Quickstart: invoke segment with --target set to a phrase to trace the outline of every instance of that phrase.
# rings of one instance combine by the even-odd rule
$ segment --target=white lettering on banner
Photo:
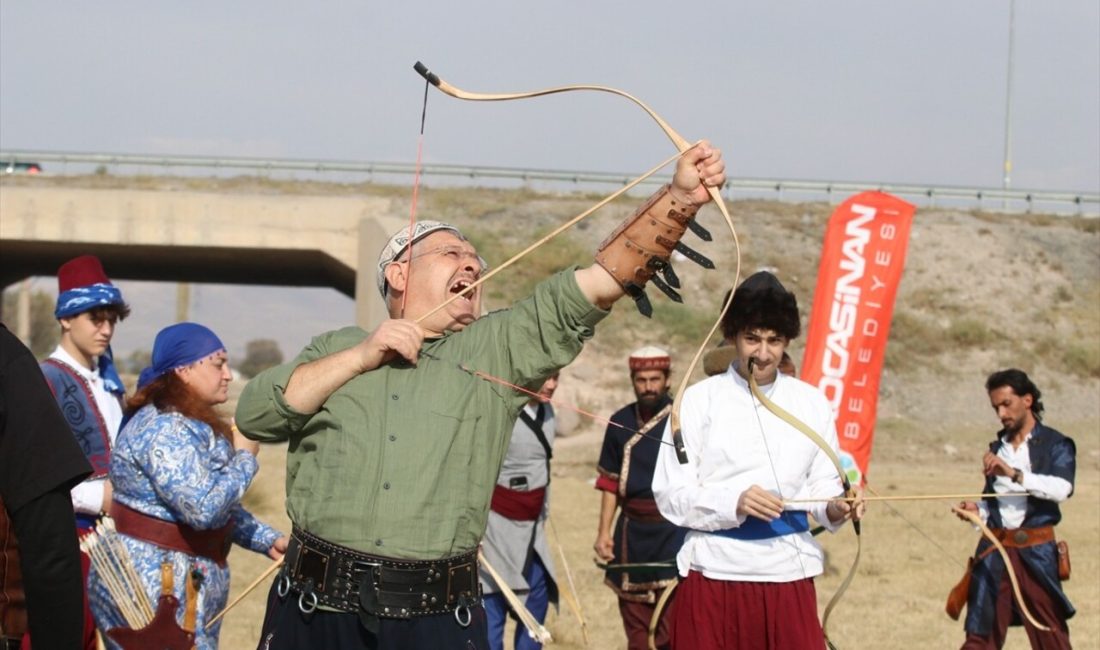
[[[824,354],[822,360],[822,376],[818,386],[829,400],[834,416],[842,402],[844,391],[844,378],[848,370],[850,352],[849,343],[855,329],[861,290],[858,284],[863,277],[866,265],[864,250],[870,239],[870,230],[866,225],[876,217],[876,209],[854,203],[851,210],[858,216],[847,223],[845,227],[846,238],[841,247],[842,257],[838,267],[847,273],[838,278],[829,318],[829,332],[826,337]],[[844,435],[848,437],[848,425]]]

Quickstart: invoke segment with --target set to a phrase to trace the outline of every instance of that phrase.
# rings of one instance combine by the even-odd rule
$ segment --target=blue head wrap
[[[55,318],[68,318],[99,307],[125,304],[120,289],[111,283],[97,283],[87,286],[71,288],[60,293],[55,308]]]
[[[139,390],[169,371],[189,365],[225,349],[224,345],[213,331],[206,327],[197,323],[183,322],[162,329],[156,336],[152,352],[151,366],[141,370],[138,382]]]
[[[111,283],[97,283],[88,286],[71,288],[59,294],[55,310],[55,318],[69,318],[100,307],[125,304],[120,289]],[[125,390],[123,383],[113,363],[113,352],[109,346],[97,361],[99,373],[104,382],[104,388],[109,392],[120,395],[124,394]]]

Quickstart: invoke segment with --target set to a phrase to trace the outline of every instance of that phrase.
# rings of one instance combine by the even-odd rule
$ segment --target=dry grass
[[[951,648],[962,644],[961,624],[943,614],[944,597],[961,575],[963,564],[976,543],[979,535],[949,512],[950,502],[898,502],[893,508],[876,503],[864,523],[862,559],[856,579],[831,618],[831,634],[842,648]],[[592,562],[599,498],[591,484],[601,434],[587,426],[579,434],[559,440],[554,461],[551,517],[575,579],[591,637],[590,647],[601,650],[625,647],[615,599]],[[880,432],[872,474],[874,488],[883,494],[922,494],[971,491],[981,486],[978,461],[989,431],[950,429],[924,437],[907,423],[896,423]],[[1061,428],[1078,432],[1078,471],[1075,496],[1066,503],[1058,533],[1072,548],[1074,575],[1065,588],[1079,611],[1070,628],[1076,647],[1093,647],[1100,638],[1100,465],[1100,434],[1094,421]],[[261,470],[245,502],[260,518],[286,529],[288,523],[281,507],[285,446],[270,446],[261,450]],[[222,634],[222,647],[235,649],[256,646],[269,584],[265,584],[228,615]],[[830,572],[818,579],[819,613],[837,588],[854,555],[855,543],[850,528],[834,536],[824,535],[823,542],[829,554]],[[559,649],[578,650],[584,647],[578,623],[563,602],[560,613],[551,612],[547,622]],[[269,564],[265,557],[238,549],[229,557],[233,573],[233,597]],[[1022,629],[1012,631],[1006,649],[1028,648]],[[944,450],[946,442],[963,451],[954,455]],[[552,552],[557,553],[557,543],[552,539]],[[559,575],[564,579],[558,555]]]
[[[1100,219],[1058,218],[930,209],[916,213],[881,384],[876,447],[870,476],[877,490],[888,493],[970,492],[980,486],[979,459],[994,426],[981,385],[988,372],[1008,366],[1024,367],[1043,389],[1049,423],[1078,440],[1077,494],[1065,505],[1059,535],[1072,545],[1075,575],[1066,588],[1079,611],[1070,628],[1077,648],[1100,645],[1100,304]],[[922,502],[875,506],[865,524],[863,557],[858,576],[831,620],[833,636],[843,648],[959,647],[962,627],[942,613],[944,600],[977,540],[977,534],[948,512],[948,503]],[[690,243],[717,262],[719,269],[708,273],[690,264],[678,264],[686,305],[681,310],[651,290],[658,316],[652,322],[638,318],[629,304],[618,306],[574,364],[563,371],[562,399],[605,416],[630,399],[623,362],[629,349],[658,341],[673,351],[675,381],[726,290],[735,282],[736,255],[717,211],[707,209],[698,219],[716,235],[713,244]],[[553,519],[573,571],[596,650],[624,647],[615,599],[591,561],[599,497],[590,486],[602,434],[598,426],[561,412],[563,432],[554,460]],[[454,222],[470,232],[493,265],[592,203],[589,196],[514,191],[422,187],[418,215]],[[741,276],[769,266],[797,296],[805,319],[812,304],[821,239],[831,205],[740,201],[730,204],[741,240]],[[294,195],[315,194],[369,195],[391,198],[393,215],[409,215],[409,189],[372,184],[290,183],[265,178],[207,179],[87,177],[1,180],[6,183],[52,183],[102,188],[178,189]],[[486,292],[494,306],[504,305],[553,268],[588,261],[595,246],[637,203],[627,199],[603,209],[504,281],[491,283]],[[288,530],[283,509],[285,446],[261,452],[261,471],[245,501],[262,519]],[[267,585],[228,615],[221,646],[232,649],[256,647]],[[837,587],[855,549],[850,529],[824,540],[835,571],[818,580],[822,607]],[[237,549],[231,556],[235,595],[268,565],[264,557]],[[560,648],[582,648],[580,631],[566,609],[548,620]],[[1014,630],[1007,648],[1027,648],[1026,636]],[[799,357],[801,340],[791,349]]]

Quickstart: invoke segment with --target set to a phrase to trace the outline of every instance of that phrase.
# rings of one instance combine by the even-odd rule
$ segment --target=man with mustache
[[[1036,629],[1029,620],[1014,613],[1014,600],[1003,559],[983,536],[975,552],[969,588],[963,650],[995,649],[1004,646],[1009,624],[1023,624],[1033,648],[1068,649],[1070,645],[1067,621],[1076,612],[1062,588],[1062,581],[1069,578],[1068,548],[1055,540],[1054,527],[1062,520],[1059,504],[1073,495],[1076,463],[1074,441],[1042,423],[1043,406],[1039,389],[1022,370],[1008,369],[990,374],[985,385],[992,406],[1003,427],[983,456],[984,494],[1026,494],[1026,496],[987,497],[980,503],[964,502],[958,507],[979,514],[1005,546],[1029,609],[1051,632]]]
[[[478,587],[477,547],[485,531],[491,497],[518,413],[529,397],[498,382],[534,389],[574,359],[616,300],[628,293],[640,302],[643,287],[666,261],[699,207],[709,201],[708,189],[725,183],[724,164],[719,151],[704,141],[679,158],[674,178],[600,244],[594,265],[555,273],[512,307],[481,315],[482,287],[471,288],[487,268],[475,248],[454,225],[422,220],[393,234],[378,259],[377,282],[390,316],[370,333],[355,326],[317,336],[293,361],[261,373],[248,384],[239,399],[236,423],[247,436],[260,441],[289,441],[286,488],[288,513],[294,525],[284,573],[274,584],[259,644],[265,649],[336,648],[464,650],[487,648],[486,618]]]
[[[598,467],[597,490],[601,491],[601,506],[595,552],[600,559],[612,565],[640,565],[606,569],[605,582],[618,596],[620,613],[630,650],[645,650],[648,646],[648,629],[664,589],[673,588],[676,582],[676,570],[673,561],[680,548],[686,530],[667,522],[658,511],[650,488],[660,445],[660,437],[672,407],[669,392],[671,364],[669,353],[655,346],[647,346],[633,352],[627,361],[637,401],[615,412],[606,430]],[[662,615],[654,637],[658,648],[668,648],[667,616]],[[612,521],[617,507],[621,510],[612,534]]]

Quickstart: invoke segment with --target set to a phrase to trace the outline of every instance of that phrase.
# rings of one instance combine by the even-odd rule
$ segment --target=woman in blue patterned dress
[[[180,603],[175,621],[184,627],[188,580],[198,585],[193,629],[198,650],[216,649],[221,621],[206,631],[204,624],[226,606],[230,577],[225,558],[231,542],[276,559],[286,550],[287,537],[259,521],[241,506],[240,501],[257,471],[257,444],[245,438],[213,408],[227,400],[227,387],[231,378],[225,346],[211,330],[195,323],[181,323],[164,329],[156,336],[151,366],[142,371],[136,394],[127,402],[129,419],[118,436],[112,456],[110,474],[114,493],[110,511],[136,572],[154,609],[161,591],[161,567],[165,562],[172,566],[174,592]],[[100,631],[129,626],[107,588],[110,577],[101,575],[93,568],[89,576],[89,603]],[[110,638],[106,638],[108,648],[119,648]]]

